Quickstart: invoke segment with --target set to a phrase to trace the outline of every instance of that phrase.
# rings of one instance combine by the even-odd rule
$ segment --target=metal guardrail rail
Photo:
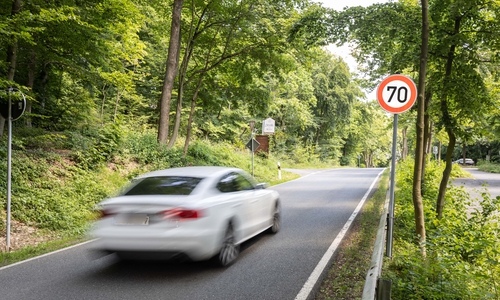
[[[371,260],[370,267],[368,271],[365,279],[365,283],[362,296],[362,300],[373,300],[377,299],[377,284],[381,273],[383,262],[384,252],[384,248],[386,240],[387,232],[387,222],[390,198],[389,192],[388,190],[387,194],[383,212],[381,216],[376,238],[374,249]]]

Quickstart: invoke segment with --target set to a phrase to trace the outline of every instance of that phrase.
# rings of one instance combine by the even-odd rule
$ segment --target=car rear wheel
[[[217,257],[217,261],[220,266],[226,267],[232,264],[236,259],[239,254],[239,245],[236,244],[236,240],[233,228],[231,224],[227,228],[222,244],[221,249]]]
[[[275,207],[275,209],[273,213],[272,225],[268,230],[269,233],[275,234],[280,231],[281,225],[281,220],[280,205],[277,203]]]

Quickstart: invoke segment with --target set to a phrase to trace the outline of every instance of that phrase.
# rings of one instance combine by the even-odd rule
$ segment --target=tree
[[[6,74],[6,78],[9,85],[14,81],[15,71],[16,73],[17,54],[18,40],[16,35],[13,31],[10,36],[10,40],[8,42],[7,51],[6,66],[7,70]],[[15,18],[19,13],[21,8],[22,0],[14,0],[12,4],[11,14],[11,18]],[[5,119],[0,115],[0,137],[3,135],[5,123]]]
[[[439,99],[439,113],[440,121],[437,125],[445,129],[448,135],[449,142],[446,154],[446,165],[441,182],[436,207],[437,218],[442,218],[446,189],[452,168],[452,158],[457,136],[466,139],[472,133],[471,128],[480,127],[473,124],[481,124],[486,118],[492,103],[490,95],[486,88],[484,75],[480,73],[480,66],[486,62],[491,62],[495,60],[500,50],[497,45],[495,32],[500,31],[500,22],[495,18],[490,18],[491,14],[500,14],[500,6],[497,2],[481,1],[457,1],[452,6],[449,2],[437,4],[432,16],[435,22],[433,31],[437,41],[432,51],[437,56],[437,62],[443,65],[438,74],[432,74],[440,78],[436,81]]]
[[[422,184],[423,162],[425,154],[424,151],[425,142],[424,137],[425,97],[427,62],[429,39],[428,0],[421,0],[422,11],[421,42],[420,62],[419,71],[417,106],[417,115],[416,128],[417,136],[415,154],[415,158],[413,182],[413,199],[416,229],[416,233],[419,238],[420,245],[423,256],[426,256],[425,246],[426,236],[424,210],[421,192],[422,192]]]
[[[184,0],[174,0],[172,14],[170,40],[167,59],[165,77],[163,85],[160,103],[160,117],[158,129],[158,140],[160,144],[166,144],[169,131],[169,119],[171,100],[175,77],[177,76],[178,70],[178,64],[180,52],[181,35],[180,31],[181,27],[181,12]]]

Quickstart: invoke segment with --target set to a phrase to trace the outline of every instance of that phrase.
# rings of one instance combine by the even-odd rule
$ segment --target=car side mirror
[[[256,189],[265,189],[270,186],[269,185],[268,183],[259,183],[256,185]]]

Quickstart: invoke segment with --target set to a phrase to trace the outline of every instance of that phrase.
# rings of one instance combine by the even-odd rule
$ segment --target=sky
[[[376,3],[381,3],[390,2],[387,0],[350,0],[346,1],[342,0],[314,0],[312,1],[323,3],[323,6],[326,7],[332,8],[336,10],[341,10],[348,6],[369,6]],[[350,54],[349,46],[345,45],[339,48],[334,45],[330,45],[326,48],[333,53],[343,58],[349,66],[351,72],[357,72],[357,64],[353,57]],[[372,100],[376,99],[375,90],[370,93],[366,92],[367,96],[367,100]]]

